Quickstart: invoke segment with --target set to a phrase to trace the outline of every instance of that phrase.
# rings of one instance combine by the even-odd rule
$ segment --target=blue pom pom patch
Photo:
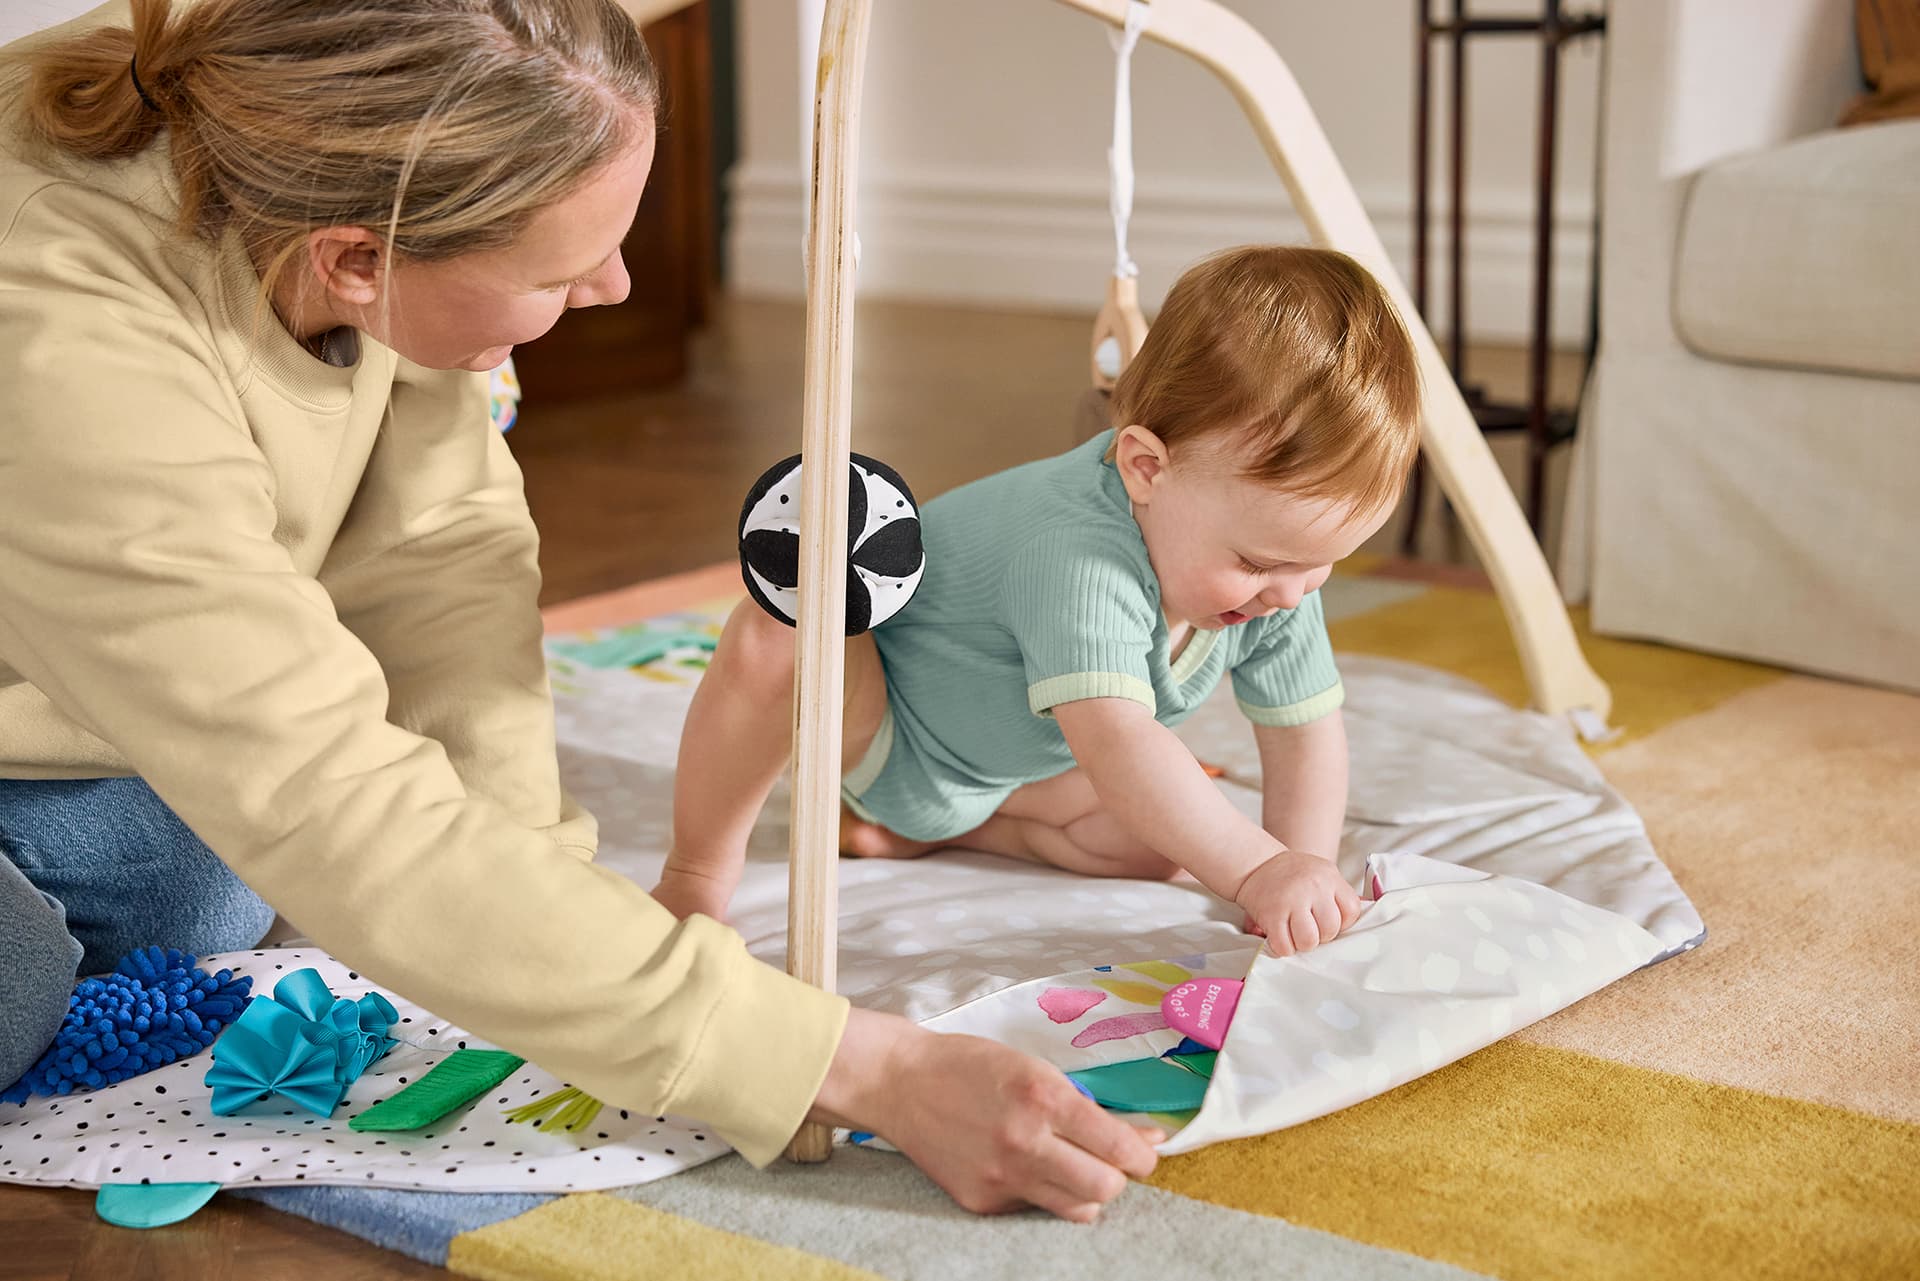
[[[32,1095],[63,1095],[117,1083],[204,1050],[246,1007],[252,980],[223,969],[211,976],[197,967],[195,957],[174,949],[151,946],[130,953],[106,976],[81,980],[71,997],[67,1015],[52,1045],[26,1074],[0,1094],[0,1102],[23,1103]]]

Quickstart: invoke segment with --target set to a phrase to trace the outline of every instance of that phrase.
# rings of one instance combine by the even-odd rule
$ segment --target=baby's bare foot
[[[861,819],[843,806],[840,819],[839,842],[841,854],[852,857],[906,859],[918,857],[942,846],[940,842],[911,841],[879,825]]]

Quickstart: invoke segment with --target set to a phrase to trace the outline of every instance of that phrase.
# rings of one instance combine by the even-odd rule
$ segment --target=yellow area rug
[[[1152,1178],[1155,1186],[1502,1277],[1677,1277],[1747,1279],[1822,1276],[1910,1278],[1920,1253],[1920,1225],[1915,1216],[1915,1127],[1846,1110],[1624,1066],[1611,1060],[1509,1040],[1379,1097],[1300,1127],[1167,1160]]]

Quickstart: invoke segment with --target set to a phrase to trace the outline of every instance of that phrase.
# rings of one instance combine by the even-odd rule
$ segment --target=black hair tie
[[[133,86],[138,96],[147,108],[155,112],[160,112],[160,105],[151,98],[142,84],[137,72],[137,55],[130,60],[129,71]]]

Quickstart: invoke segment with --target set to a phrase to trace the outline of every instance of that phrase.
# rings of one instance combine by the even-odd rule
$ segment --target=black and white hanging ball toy
[[[856,636],[889,619],[909,602],[926,568],[917,509],[907,482],[891,467],[858,453],[852,454],[848,510],[848,563],[846,597],[846,635]],[[765,611],[792,627],[797,620],[801,457],[797,454],[771,467],[752,485],[742,509],[739,530],[742,576],[750,595]]]

